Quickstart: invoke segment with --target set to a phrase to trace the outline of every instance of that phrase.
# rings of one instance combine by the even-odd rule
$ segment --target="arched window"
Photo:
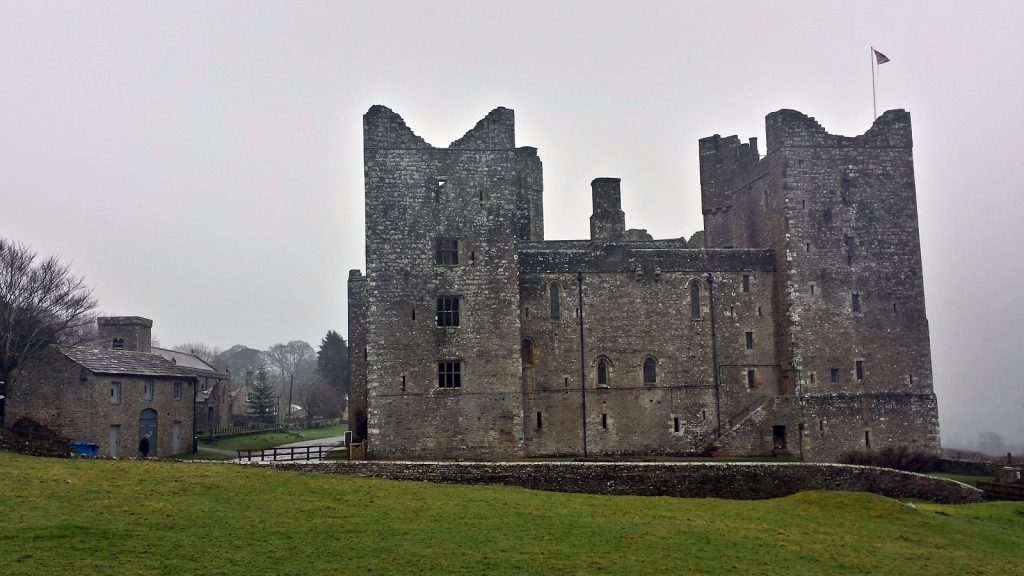
[[[644,384],[656,384],[656,359],[649,357],[643,361],[643,380]]]
[[[597,367],[597,384],[600,386],[608,386],[608,365],[607,361],[603,358],[598,360]]]
[[[534,345],[532,341],[528,339],[523,339],[521,342],[521,358],[523,366],[532,365],[534,362]]]
[[[701,318],[700,303],[700,284],[696,281],[692,281],[690,287],[690,299],[691,315],[692,319],[697,320]]]
[[[550,289],[550,296],[551,318],[552,320],[556,320],[560,319],[560,290],[558,284],[551,284]]]
[[[120,337],[115,337],[112,342],[112,350],[124,350],[124,339]]]

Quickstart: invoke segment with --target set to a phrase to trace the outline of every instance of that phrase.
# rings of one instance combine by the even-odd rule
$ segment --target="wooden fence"
[[[237,450],[239,460],[254,461],[282,461],[305,460],[319,460],[324,458],[328,452],[340,449],[335,446],[325,446],[319,445],[315,446],[283,447],[252,450]]]

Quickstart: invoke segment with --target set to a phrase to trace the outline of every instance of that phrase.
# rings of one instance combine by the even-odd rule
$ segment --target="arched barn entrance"
[[[153,409],[144,409],[139,416],[139,433],[138,440],[140,441],[147,433],[150,434],[149,444],[150,448],[149,452],[149,456],[154,457],[158,456],[157,419],[157,412]]]

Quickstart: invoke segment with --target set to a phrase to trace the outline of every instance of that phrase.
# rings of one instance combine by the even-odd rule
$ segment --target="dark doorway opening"
[[[786,439],[786,426],[778,425],[772,427],[773,441],[773,448],[776,450],[787,450]]]

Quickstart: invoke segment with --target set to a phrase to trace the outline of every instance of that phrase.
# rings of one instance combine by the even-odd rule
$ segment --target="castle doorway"
[[[786,430],[784,425],[772,426],[773,440],[773,446],[775,450],[784,450],[787,448],[786,443]]]

